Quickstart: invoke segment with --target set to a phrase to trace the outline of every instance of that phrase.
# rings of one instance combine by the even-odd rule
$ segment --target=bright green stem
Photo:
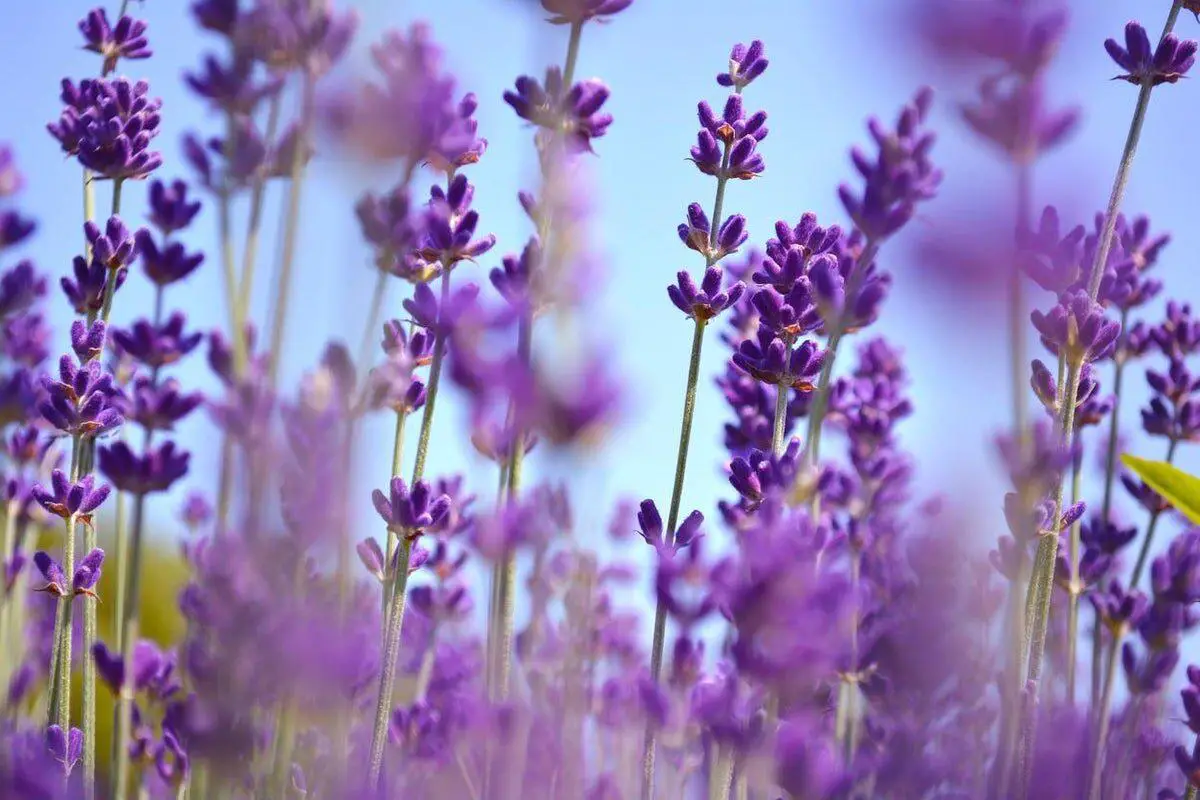
[[[250,213],[243,251],[241,273],[235,298],[235,304],[231,310],[234,336],[241,337],[249,314],[250,299],[253,293],[255,268],[261,227],[267,177],[265,171],[259,171],[251,190]],[[274,144],[281,113],[282,93],[278,91],[269,102],[268,118],[263,141],[270,147]]]
[[[282,357],[282,345],[286,330],[293,269],[300,222],[302,191],[308,152],[308,140],[315,104],[315,82],[312,75],[306,73],[303,79],[301,120],[296,137],[296,147],[290,176],[288,200],[278,281],[274,291],[275,307],[268,357],[268,376],[270,385],[275,386]]]
[[[398,567],[395,571],[394,583],[388,615],[388,628],[385,639],[369,764],[369,787],[379,788],[395,683],[396,662],[400,644],[400,637],[406,603],[406,589],[409,572],[407,566],[413,541],[407,537],[402,537],[398,555]]]
[[[1110,717],[1109,713],[1122,632],[1114,630],[1106,660],[1104,687],[1100,705],[1096,712],[1095,718],[1097,722],[1087,800],[1098,800],[1101,796],[1102,775],[1104,764],[1104,757],[1110,725]]]
[[[1070,580],[1068,591],[1069,607],[1068,611],[1067,672],[1067,695],[1068,703],[1073,705],[1075,701],[1079,600],[1082,590],[1079,579],[1080,563],[1080,536],[1081,522],[1078,520],[1070,526],[1069,543]],[[1081,473],[1080,464],[1076,463],[1073,470],[1072,483],[1072,503],[1078,502],[1081,491]]]
[[[680,508],[694,415],[702,351],[703,336],[707,321],[697,318],[695,322],[682,417],[673,488],[663,546],[668,549],[672,547]],[[657,681],[661,673],[665,640],[666,610],[659,600],[656,605],[652,644],[651,663],[652,678]],[[649,798],[653,793],[656,747],[656,732],[648,723],[644,740],[642,798]]]
[[[141,494],[135,496],[129,555],[130,564],[124,588],[126,599],[123,615],[119,621],[119,637],[123,663],[132,664],[133,652],[138,636],[138,626],[145,495]],[[128,797],[131,768],[127,743],[132,739],[132,706],[134,698],[134,690],[127,680],[120,690],[117,702],[115,726],[114,755],[116,762],[113,797],[120,799]]]
[[[1136,589],[1139,582],[1145,570],[1158,522],[1162,515],[1160,511],[1155,510],[1150,513],[1146,535],[1142,543],[1129,583],[1130,589]],[[1165,459],[1167,463],[1173,463],[1178,443],[1177,439],[1172,438],[1169,443]]]

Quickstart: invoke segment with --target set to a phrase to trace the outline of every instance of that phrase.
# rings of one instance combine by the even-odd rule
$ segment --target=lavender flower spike
[[[410,491],[404,480],[395,476],[390,483],[388,496],[378,489],[373,492],[372,497],[375,508],[391,530],[409,539],[416,539],[428,528],[435,526],[445,518],[450,511],[451,499],[446,493],[434,498],[430,484],[423,480],[416,481]]]
[[[1165,83],[1175,83],[1189,71],[1195,60],[1197,42],[1193,40],[1180,40],[1172,34],[1165,35],[1152,53],[1149,38],[1145,29],[1134,20],[1125,26],[1125,48],[1114,39],[1105,40],[1104,46],[1111,58],[1127,72],[1114,77],[1139,86],[1148,78],[1151,86],[1156,86]]]
[[[690,318],[703,322],[710,320],[727,308],[736,304],[743,294],[745,286],[740,281],[735,283],[725,290],[721,289],[723,273],[720,267],[712,266],[707,269],[699,287],[695,283],[688,272],[680,271],[677,275],[677,285],[671,285],[667,287],[668,294],[672,302]]]

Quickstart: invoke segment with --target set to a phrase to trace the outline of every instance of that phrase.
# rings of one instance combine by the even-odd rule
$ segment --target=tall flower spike
[[[1165,35],[1153,51],[1146,31],[1137,21],[1130,21],[1125,28],[1125,47],[1121,46],[1115,39],[1106,39],[1104,46],[1111,58],[1126,72],[1114,77],[1139,86],[1148,78],[1151,85],[1156,86],[1165,83],[1175,83],[1189,71],[1195,60],[1197,42],[1193,40],[1180,40],[1172,34]]]
[[[33,497],[48,513],[66,519],[73,516],[86,519],[106,500],[110,492],[110,487],[104,484],[96,485],[94,477],[90,475],[84,476],[76,483],[72,484],[64,471],[55,469],[52,473],[50,490],[36,483],[31,490]]]
[[[169,184],[155,179],[149,186],[150,222],[165,237],[189,226],[199,212],[202,204],[200,200],[190,200],[187,184],[181,180],[176,180]]]

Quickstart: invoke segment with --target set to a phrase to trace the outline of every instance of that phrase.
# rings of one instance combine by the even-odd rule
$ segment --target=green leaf
[[[1124,464],[1193,523],[1200,525],[1200,478],[1188,474],[1166,462],[1143,459],[1124,453],[1121,457]]]

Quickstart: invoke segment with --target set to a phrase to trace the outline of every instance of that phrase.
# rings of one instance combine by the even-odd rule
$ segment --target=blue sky
[[[953,102],[967,98],[969,86],[938,74],[904,42],[905,2],[757,0],[736,4],[706,0],[684,3],[639,1],[610,24],[586,27],[578,75],[601,77],[613,90],[607,109],[616,117],[592,168],[596,257],[607,273],[588,331],[609,346],[614,367],[630,388],[622,424],[602,449],[569,466],[581,537],[600,534],[616,496],[653,497],[665,506],[670,489],[691,326],[670,304],[664,290],[678,269],[698,266],[674,234],[689,202],[711,203],[713,183],[684,160],[695,135],[695,102],[720,102],[725,94],[713,81],[734,42],[763,37],[772,62],[768,73],[747,91],[747,104],[769,111],[771,134],[761,147],[768,167],[761,179],[731,186],[725,209],[747,215],[752,242],[763,243],[777,218],[793,222],[810,209],[826,224],[845,222],[834,190],[852,175],[846,150],[867,141],[863,120],[873,113],[889,119],[922,82],[939,90],[937,157],[946,170],[945,190],[935,206],[971,224],[988,225],[969,210],[1011,193],[1005,168],[958,124]],[[913,253],[917,238],[939,234],[933,209],[884,252],[880,262],[897,277],[878,329],[907,351],[917,412],[902,437],[918,456],[920,493],[942,492],[971,510],[982,535],[994,537],[1002,493],[990,440],[1007,418],[1006,360],[998,323],[964,310],[947,290],[945,273],[929,271]],[[537,184],[529,133],[500,98],[517,74],[536,74],[563,57],[566,29],[545,25],[531,0],[366,0],[355,5],[363,18],[352,62],[362,65],[365,47],[388,28],[428,19],[463,89],[478,93],[481,133],[491,141],[484,162],[470,169],[483,228],[498,235],[499,245],[470,276],[480,282],[503,253],[519,250],[529,232],[514,195]],[[0,32],[0,48],[12,67],[0,90],[0,140],[12,143],[29,179],[21,203],[43,226],[30,252],[45,272],[63,275],[79,247],[80,202],[78,165],[64,161],[43,125],[58,114],[58,80],[94,74],[97,57],[81,50],[75,26],[89,2],[17,3]],[[332,335],[356,345],[373,275],[353,222],[351,204],[364,187],[385,188],[390,175],[371,174],[323,150],[306,189],[285,377],[297,378]],[[1135,96],[1133,87],[1109,80],[1115,71],[1100,42],[1119,34],[1130,13],[1151,13],[1146,5],[1106,0],[1081,4],[1051,81],[1056,101],[1081,105],[1084,123],[1068,147],[1038,168],[1039,202],[1074,201],[1089,214],[1105,202]],[[1200,105],[1186,81],[1155,93],[1126,205],[1176,236],[1159,266],[1171,297],[1192,298],[1200,284],[1189,255],[1198,249],[1192,194],[1200,168],[1191,156]],[[185,176],[178,145],[185,130],[216,131],[220,122],[186,93],[180,77],[217,43],[196,31],[177,3],[153,0],[135,8],[149,21],[154,59],[126,64],[126,75],[146,78],[163,101],[162,177]],[[720,429],[727,412],[711,382],[725,356],[714,337],[708,342],[684,507],[712,512],[717,498],[728,494],[721,473]],[[430,471],[473,470],[475,491],[490,498],[494,474],[463,446],[461,407],[451,404],[436,425]],[[225,324],[218,264],[212,258],[193,280],[168,295],[168,307],[184,307],[198,327]],[[359,473],[364,523],[371,515],[366,494],[386,479],[392,440],[389,420],[367,425]],[[181,434],[196,453],[196,475],[215,475],[216,455],[208,421],[197,418]],[[126,322],[149,308],[150,293],[137,279],[118,298],[116,318]],[[275,233],[268,233],[254,299],[259,314],[265,311]],[[215,215],[207,212],[190,234],[192,244],[214,253]],[[130,186],[124,216],[136,222],[144,206],[142,186]],[[199,357],[177,374],[203,387],[212,387]],[[557,477],[566,465],[533,459],[534,476]],[[68,311],[57,292],[50,298],[56,322],[65,326]],[[398,316],[402,287],[392,286],[388,307]],[[1185,13],[1179,32],[1195,36],[1197,25]],[[1139,441],[1138,452],[1156,455],[1160,446]],[[161,515],[174,510],[169,499],[154,510]],[[1182,463],[1198,464],[1184,448]]]

